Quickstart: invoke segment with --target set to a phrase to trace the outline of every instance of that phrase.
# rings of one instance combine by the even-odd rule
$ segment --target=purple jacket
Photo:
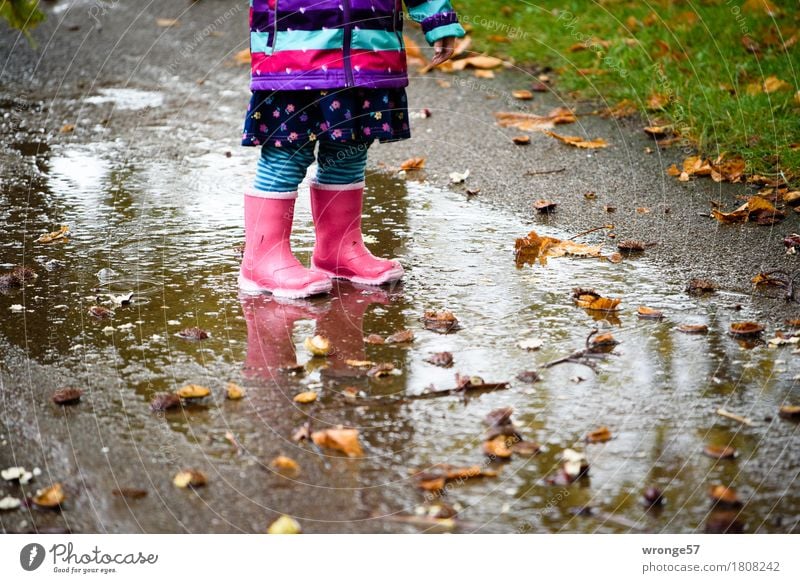
[[[401,87],[408,85],[405,49],[403,39],[403,0],[250,0],[251,90],[268,90],[326,89],[357,86],[374,88]],[[466,34],[448,0],[404,0],[411,18],[420,24],[429,44],[448,36],[461,37]]]

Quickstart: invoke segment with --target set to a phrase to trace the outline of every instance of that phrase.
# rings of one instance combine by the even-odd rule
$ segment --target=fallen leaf
[[[155,412],[167,411],[166,410],[179,407],[181,403],[180,399],[176,394],[170,393],[157,393],[150,402],[150,409]]]
[[[471,479],[490,477],[497,477],[497,472],[487,469],[483,469],[477,465],[466,467],[457,467],[446,464],[436,464],[425,470],[411,472],[416,480],[419,488],[428,491],[437,491],[442,490],[447,482],[455,481],[462,482]]]
[[[423,169],[425,165],[425,158],[421,157],[415,157],[409,159],[400,164],[400,169],[406,171],[410,171]]]
[[[293,401],[297,403],[303,404],[307,404],[312,403],[316,401],[318,394],[314,391],[306,391],[298,394],[293,397]]]
[[[32,500],[35,505],[44,508],[55,508],[61,506],[65,500],[65,496],[62,485],[60,483],[56,483],[49,487],[38,491]]]
[[[207,478],[204,473],[198,470],[190,469],[182,470],[175,475],[173,479],[173,484],[179,488],[193,488],[202,487],[207,484]]]
[[[244,398],[245,394],[245,390],[238,385],[232,382],[228,382],[226,388],[226,398],[230,400],[239,400]]]
[[[709,457],[716,459],[731,459],[737,457],[737,452],[735,448],[728,446],[707,445],[704,449],[704,454]]]
[[[182,399],[200,399],[209,396],[211,393],[210,389],[201,385],[193,384],[188,384],[175,391],[175,394]]]
[[[779,410],[779,417],[786,419],[791,419],[793,420],[800,419],[800,406],[796,405],[782,405]]]
[[[644,132],[648,135],[654,138],[662,138],[672,133],[672,126],[648,126],[644,128]]]
[[[379,378],[393,374],[395,370],[395,367],[393,363],[386,362],[377,364],[367,371],[367,376],[374,378]]]
[[[348,359],[344,361],[346,365],[351,367],[358,368],[368,368],[373,366],[377,363],[367,360],[360,360]]]
[[[573,241],[544,236],[540,237],[535,231],[531,231],[526,237],[515,239],[515,261],[518,268],[526,264],[532,265],[538,261],[542,265],[546,265],[549,258],[568,256],[599,258],[605,258],[601,252],[602,245],[593,246],[577,243]]]
[[[573,289],[573,299],[578,306],[585,309],[603,311],[616,311],[622,299],[605,298],[592,289],[578,288]]]
[[[740,507],[742,504],[737,494],[734,489],[720,485],[715,485],[709,489],[709,495],[713,502],[719,505],[734,507]]]
[[[540,374],[536,371],[530,370],[528,371],[522,371],[516,375],[517,380],[526,383],[534,383],[540,381]]]
[[[545,214],[554,212],[558,204],[558,203],[545,199],[541,199],[537,200],[533,203],[533,207],[537,212]]]
[[[302,533],[302,529],[299,523],[291,517],[287,515],[282,515],[270,525],[267,530],[267,534],[280,535],[294,535]]]
[[[89,315],[95,318],[100,319],[105,319],[113,317],[113,311],[107,308],[100,306],[95,305],[90,307],[88,311]]]
[[[644,306],[640,306],[637,311],[637,314],[640,319],[655,319],[659,320],[663,318],[663,312]]]
[[[437,366],[445,368],[452,366],[453,362],[453,357],[452,353],[444,351],[446,352],[432,353],[428,358],[424,359],[424,361]]]
[[[494,79],[495,75],[494,71],[481,69],[477,69],[472,73],[476,78],[489,79]]]
[[[552,110],[545,116],[521,112],[498,112],[494,114],[497,120],[498,125],[502,127],[512,127],[526,131],[536,131],[553,127],[560,124],[574,123],[577,119],[573,111],[564,107],[559,107]]]
[[[70,133],[74,131],[76,127],[75,124],[66,123],[62,125],[60,129],[60,133]]]
[[[531,100],[535,97],[532,91],[524,89],[519,89],[517,90],[513,90],[511,94],[515,98],[519,100]]]
[[[462,173],[460,172],[450,172],[449,176],[451,184],[458,184],[462,183],[466,181],[470,174],[469,168]]]
[[[599,334],[592,337],[589,343],[589,351],[595,353],[605,353],[609,352],[620,343],[615,339],[611,333],[602,333],[604,334]]]
[[[658,93],[653,93],[648,96],[646,103],[646,108],[650,111],[659,111],[665,109],[669,105],[670,101],[669,95]]]
[[[695,278],[689,281],[687,285],[687,292],[695,295],[715,292],[717,288],[716,284],[710,280]]]
[[[593,140],[586,140],[577,136],[563,136],[550,131],[545,131],[544,133],[568,145],[583,149],[591,149],[604,148],[608,146],[608,144],[603,138],[597,138]]]
[[[156,21],[157,26],[167,28],[178,26],[180,25],[180,21],[178,19],[162,18],[157,18]]]
[[[633,101],[625,99],[611,107],[605,109],[601,114],[604,117],[610,117],[616,119],[620,119],[637,115],[639,110],[637,106]]]
[[[270,462],[270,466],[277,470],[287,473],[296,474],[298,473],[300,468],[298,463],[294,460],[286,456],[279,455]]]
[[[618,250],[623,253],[630,254],[638,253],[643,252],[647,248],[655,245],[655,243],[651,243],[635,240],[625,240],[617,242],[617,246]]]
[[[318,446],[336,450],[341,452],[352,458],[363,456],[363,450],[359,441],[359,432],[355,429],[333,428],[320,431],[316,431],[311,434],[312,441]]]
[[[121,488],[112,490],[112,495],[128,499],[140,499],[144,498],[148,495],[148,491],[144,489],[136,488]]]
[[[740,322],[731,323],[729,330],[730,334],[736,336],[754,336],[760,334],[765,330],[765,326],[756,322],[748,321]]]
[[[677,330],[683,333],[692,334],[708,333],[708,326],[704,324],[683,324],[679,326],[678,325]]]
[[[237,52],[234,56],[233,60],[236,64],[245,65],[251,65],[251,56],[250,49],[248,48]]]
[[[331,343],[328,339],[320,335],[306,338],[304,342],[304,346],[311,355],[317,357],[324,357],[330,355],[332,351]]]
[[[461,328],[458,320],[454,314],[448,310],[426,310],[423,316],[423,322],[426,329],[437,332],[446,333],[459,330]]]
[[[415,337],[414,333],[411,329],[406,329],[388,336],[385,340],[385,344],[394,344],[409,343],[413,341]]]
[[[369,344],[373,344],[377,345],[384,344],[385,342],[384,338],[377,334],[371,334],[365,337],[364,341]]]
[[[529,145],[531,141],[530,137],[526,135],[518,135],[520,136],[516,136],[512,137],[512,142],[516,145]]]
[[[83,393],[82,389],[72,388],[63,388],[58,390],[53,394],[52,399],[56,404],[63,405],[69,405],[78,403]]]
[[[509,447],[507,436],[500,435],[483,443],[483,453],[493,459],[497,458],[502,459],[509,459],[512,455],[512,451]]]
[[[544,342],[541,338],[527,338],[529,339],[520,340],[517,344],[517,346],[525,350],[530,351],[534,351],[540,349]]]
[[[601,443],[609,441],[612,439],[612,434],[609,428],[605,426],[601,427],[588,433],[585,440],[589,443]]]
[[[453,61],[452,65],[454,71],[462,71],[468,68],[483,69],[485,70],[498,68],[503,65],[503,60],[496,57],[492,57],[487,55],[478,55]]]
[[[207,332],[201,328],[197,327],[191,327],[180,331],[177,334],[179,337],[190,340],[203,340],[208,338],[209,336]]]
[[[541,452],[541,447],[538,443],[526,441],[518,441],[511,446],[512,452],[519,455],[527,456],[531,456],[536,455]]]

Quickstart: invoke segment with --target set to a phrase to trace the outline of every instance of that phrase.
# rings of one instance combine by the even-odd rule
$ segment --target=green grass
[[[647,0],[537,0],[454,0],[454,5],[471,29],[474,50],[513,59],[518,67],[549,66],[556,70],[555,89],[577,98],[595,100],[611,106],[628,99],[642,112],[648,112],[647,99],[654,93],[671,98],[665,110],[647,113],[652,118],[666,119],[703,154],[714,158],[722,152],[744,156],[750,173],[768,174],[782,171],[794,180],[800,179],[800,33],[800,10],[796,0],[768,0],[781,14],[770,17],[761,0]],[[750,94],[771,75],[789,84],[779,91]],[[747,51],[741,38],[745,35],[760,46],[758,55]],[[590,38],[588,50],[574,52],[571,47]],[[781,44],[795,35],[796,42],[786,50]]]

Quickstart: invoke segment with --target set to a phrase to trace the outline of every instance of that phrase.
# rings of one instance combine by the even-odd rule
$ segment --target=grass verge
[[[610,107],[627,103],[652,118],[664,118],[703,155],[713,157],[723,153],[745,157],[748,173],[772,175],[781,172],[794,182],[800,178],[800,10],[796,0],[651,0],[647,2],[627,0],[541,0],[537,1],[453,0],[474,41],[472,49],[515,60],[518,67],[550,66],[557,72],[556,89],[579,99],[601,100]]]

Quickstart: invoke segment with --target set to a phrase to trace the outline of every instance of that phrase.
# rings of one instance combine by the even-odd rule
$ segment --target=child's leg
[[[332,288],[328,277],[304,268],[291,252],[290,239],[297,189],[314,157],[312,143],[301,147],[264,145],[258,164],[254,188],[245,195],[245,250],[239,277],[239,288],[245,291],[256,292],[268,291],[277,296],[298,298],[326,292]]]
[[[358,283],[376,285],[399,280],[404,272],[398,261],[379,259],[373,256],[364,245],[361,230],[362,202],[368,143],[334,143],[322,141],[320,145],[318,157],[319,168],[316,179],[311,186],[311,205],[316,231],[316,243],[312,259],[312,269],[333,277],[345,279]]]

